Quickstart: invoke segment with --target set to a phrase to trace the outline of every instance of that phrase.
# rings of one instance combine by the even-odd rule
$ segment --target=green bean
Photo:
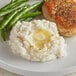
[[[42,12],[38,11],[37,11],[33,13],[26,13],[23,15],[22,15],[21,19],[24,20],[28,19],[26,18],[34,17],[38,16],[42,14]]]
[[[6,41],[6,34],[7,36],[6,31],[4,28],[2,31],[1,29],[1,36],[4,41]]]
[[[9,3],[0,9],[0,11],[5,10],[12,8],[14,8],[12,7],[19,3],[22,2],[27,2],[29,0],[14,0],[16,1],[11,0],[13,1]]]
[[[0,23],[0,30],[4,29],[11,20],[18,12],[22,10],[22,9],[17,10],[19,11],[15,11],[7,15]]]
[[[13,9],[4,10],[0,11],[0,17],[1,17],[11,12],[13,12],[13,11],[18,9],[26,5],[26,3],[25,2],[21,2],[19,3],[14,6],[13,5]]]
[[[23,21],[29,21],[33,20],[34,17],[29,17],[31,18],[27,18]]]
[[[41,12],[37,11],[38,12],[31,13],[27,13],[22,16],[20,20],[21,21],[29,21],[33,19],[35,17],[41,15]],[[8,24],[7,29],[9,29],[13,27]]]
[[[16,1],[18,0],[11,0],[11,4],[12,3]]]
[[[14,16],[17,12],[14,12],[10,14],[5,17],[0,23],[0,30],[2,30],[5,26],[6,28],[6,26],[8,23]]]
[[[24,9],[20,12],[16,14],[14,18],[10,21],[9,26],[10,27],[14,26],[14,25],[22,16],[23,15],[29,11],[33,9],[38,7],[41,3],[42,2],[37,2],[39,3],[36,3],[29,7],[25,9]]]

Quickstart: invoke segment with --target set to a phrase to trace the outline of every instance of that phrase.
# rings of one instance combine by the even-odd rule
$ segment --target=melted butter
[[[43,48],[45,44],[46,44],[50,41],[50,37],[51,35],[49,31],[42,29],[38,29],[34,32],[33,37],[34,41],[37,47],[41,49],[42,48]]]

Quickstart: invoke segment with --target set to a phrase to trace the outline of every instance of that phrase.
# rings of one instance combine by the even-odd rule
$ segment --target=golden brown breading
[[[71,36],[76,35],[76,4],[75,0],[46,0],[46,1],[43,5],[42,10],[43,8],[43,13],[45,17],[46,18],[51,21],[51,20],[56,22],[59,30],[60,34],[64,36]]]

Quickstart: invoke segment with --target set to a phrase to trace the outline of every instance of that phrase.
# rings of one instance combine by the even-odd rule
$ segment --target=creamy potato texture
[[[17,22],[16,26],[13,28],[10,34],[10,37],[9,44],[12,50],[12,52],[18,55],[19,55],[27,60],[34,61],[44,61],[42,62],[52,60],[58,58],[60,58],[66,56],[66,46],[65,41],[62,36],[59,36],[57,28],[55,23],[54,22],[50,22],[46,20],[34,20],[30,22]]]

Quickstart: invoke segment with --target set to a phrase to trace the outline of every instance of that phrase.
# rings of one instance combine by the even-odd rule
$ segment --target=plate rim
[[[46,72],[44,73],[48,73],[51,72],[49,73],[55,72],[53,73],[58,72],[59,72],[71,70],[75,68],[76,68],[76,66],[74,66],[66,68],[54,70],[49,71],[51,70],[47,71],[41,71],[37,70],[39,71],[35,71],[24,69],[22,69],[12,65],[7,63],[4,61],[0,60],[0,67],[4,69],[8,70],[8,68],[15,69],[17,71],[23,71],[27,72],[25,71],[29,72],[33,72],[42,73]]]

